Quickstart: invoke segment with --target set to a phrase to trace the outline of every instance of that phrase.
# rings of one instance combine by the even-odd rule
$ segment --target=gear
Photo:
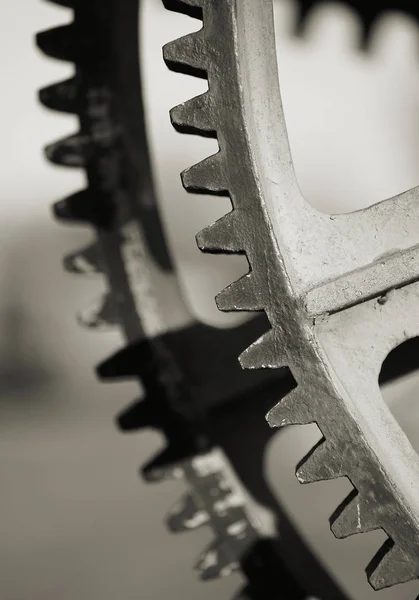
[[[171,530],[189,530],[207,523],[215,533],[215,542],[197,562],[203,580],[225,575],[240,566],[249,583],[242,595],[250,600],[271,594],[295,600],[306,598],[308,592],[323,599],[337,600],[345,598],[310,552],[272,496],[262,475],[263,453],[272,435],[261,419],[256,432],[254,423],[261,406],[269,407],[277,396],[279,385],[284,392],[294,385],[292,378],[270,373],[241,373],[234,356],[264,330],[265,320],[260,317],[232,330],[218,330],[196,322],[185,307],[163,235],[152,184],[138,74],[138,0],[56,1],[74,9],[74,23],[38,34],[37,44],[48,56],[76,63],[75,77],[41,90],[40,101],[50,109],[79,115],[81,132],[46,148],[47,158],[56,164],[86,169],[88,188],[54,205],[55,216],[66,222],[84,223],[93,227],[97,241],[63,260],[67,270],[84,276],[104,274],[110,289],[94,306],[79,317],[87,327],[121,326],[128,345],[97,368],[103,380],[138,377],[145,391],[145,397],[118,416],[119,427],[126,432],[153,426],[164,433],[168,446],[141,470],[146,481],[158,481],[166,477],[183,477],[190,492],[167,518]]]
[[[249,273],[217,296],[218,308],[225,311],[265,311],[273,327],[239,357],[243,367],[252,369],[289,367],[298,386],[268,413],[270,426],[316,423],[324,437],[297,469],[297,477],[303,483],[347,476],[355,489],[331,518],[332,530],[338,538],[382,528],[389,537],[367,569],[369,581],[376,590],[419,577],[419,553],[416,540],[419,529],[419,459],[379,395],[378,378],[383,360],[391,350],[404,341],[419,335],[417,305],[419,298],[419,206],[417,189],[352,214],[328,215],[312,210],[300,193],[294,173],[279,93],[271,0],[163,0],[166,7],[202,20],[203,28],[164,46],[164,58],[170,69],[208,78],[209,91],[171,110],[171,120],[177,129],[207,135],[212,132],[218,141],[220,151],[182,173],[183,186],[190,192],[230,195],[234,210],[196,236],[202,251],[246,252],[250,267]]]
[[[372,0],[368,2],[364,2],[361,0],[336,0],[341,4],[350,7],[351,10],[357,14],[362,25],[363,29],[362,43],[364,48],[368,48],[370,44],[374,25],[382,16],[391,11],[397,11],[407,15],[419,22],[419,13],[417,3],[412,0]],[[298,8],[298,16],[296,22],[296,28],[299,33],[303,34],[307,23],[312,13],[319,5],[324,4],[324,0],[297,0]]]

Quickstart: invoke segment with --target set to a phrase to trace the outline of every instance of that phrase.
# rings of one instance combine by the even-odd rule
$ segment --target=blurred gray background
[[[105,283],[64,275],[60,258],[90,239],[90,232],[60,226],[50,219],[49,204],[83,186],[83,173],[52,167],[43,160],[41,147],[76,130],[74,118],[47,112],[37,104],[36,89],[71,75],[71,66],[43,58],[33,44],[33,33],[71,20],[71,12],[37,0],[4,0],[0,3],[1,43],[0,179],[2,192],[0,228],[0,484],[0,600],[145,600],[230,598],[239,585],[239,575],[209,585],[198,583],[190,566],[211,537],[206,529],[178,537],[166,533],[162,517],[184,489],[179,482],[147,487],[137,476],[138,466],[162,445],[158,434],[120,436],[113,424],[114,415],[139,392],[135,384],[102,385],[94,379],[93,366],[122,344],[118,332],[96,333],[80,330],[73,315],[99,295]],[[282,93],[297,172],[303,192],[317,208],[336,212],[357,209],[419,184],[419,36],[415,24],[394,12],[377,25],[372,49],[365,55],[357,49],[359,27],[355,15],[329,2],[315,13],[305,39],[292,37],[293,1],[276,0],[276,21]],[[144,52],[150,137],[162,209],[186,293],[196,314],[204,321],[226,327],[233,319],[216,312],[213,295],[245,270],[245,263],[237,258],[202,256],[195,247],[194,234],[229,208],[224,199],[187,196],[181,189],[178,172],[207,155],[214,142],[176,134],[169,124],[168,109],[202,90],[203,82],[168,72],[160,57],[162,44],[198,26],[187,18],[164,11],[158,0],[146,0],[143,20]],[[348,489],[342,481],[300,486],[293,475],[295,465],[318,435],[310,428],[292,428],[272,444],[266,464],[267,476],[312,543],[356,600],[409,600],[419,593],[419,584],[412,583],[376,594],[366,584],[363,568],[383,539],[379,532],[337,542],[329,531],[327,518]],[[384,390],[385,399],[414,445],[419,443],[418,377],[408,377]]]

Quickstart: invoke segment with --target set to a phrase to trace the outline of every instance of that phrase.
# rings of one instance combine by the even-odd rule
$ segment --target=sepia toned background
[[[239,587],[239,575],[215,583],[199,584],[191,567],[197,555],[211,540],[207,529],[176,537],[164,529],[164,515],[183,490],[180,482],[146,486],[137,476],[139,465],[160,447],[161,437],[153,432],[122,437],[113,424],[114,415],[140,392],[135,384],[102,385],[94,379],[93,366],[122,345],[118,332],[94,333],[80,329],[74,315],[100,295],[104,282],[68,276],[61,270],[61,257],[91,239],[89,230],[61,227],[50,218],[50,203],[84,186],[83,174],[47,165],[41,147],[76,130],[76,118],[47,112],[37,104],[36,89],[71,75],[71,66],[43,58],[32,41],[36,32],[71,20],[71,12],[40,0],[2,0],[0,7],[1,40],[0,161],[0,600],[104,600],[229,599]],[[304,38],[293,37],[293,1],[276,0],[277,45],[283,99],[297,174],[305,196],[320,210],[343,212],[360,208],[419,184],[419,33],[415,24],[395,12],[377,24],[371,48],[366,53],[357,49],[360,28],[355,16],[340,6],[327,3],[314,14]],[[180,187],[179,172],[210,153],[213,141],[178,135],[170,128],[168,109],[203,90],[204,82],[168,72],[161,58],[161,45],[198,26],[186,17],[164,11],[159,0],[146,0],[142,24],[144,37],[142,49],[150,139],[162,211],[188,299],[195,313],[204,321],[226,327],[235,319],[218,313],[212,297],[247,268],[240,258],[202,256],[195,247],[194,234],[228,210],[226,199],[187,196]],[[310,540],[355,600],[409,600],[419,593],[419,584],[412,583],[376,594],[368,587],[362,570],[380,544],[383,535],[375,533],[337,542],[329,531],[327,519],[348,488],[342,480],[300,487],[293,468],[318,435],[310,427],[290,429],[272,444],[266,463],[268,478]],[[384,397],[415,447],[419,447],[419,377],[412,376],[384,389]]]

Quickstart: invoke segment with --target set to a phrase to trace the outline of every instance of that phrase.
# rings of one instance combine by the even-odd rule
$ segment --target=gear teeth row
[[[80,96],[78,79],[73,77],[64,81],[45,87],[39,91],[39,100],[45,107],[55,111],[72,114],[78,114],[80,107]]]
[[[63,263],[65,271],[73,274],[84,275],[95,275],[103,273],[100,260],[100,253],[97,244],[93,244],[85,248],[74,253],[69,254],[64,258]]]
[[[47,86],[39,91],[39,100],[44,106],[54,111],[79,115],[81,120],[86,107],[86,99],[82,90],[83,74],[80,67],[96,56],[94,51],[99,39],[78,23],[76,18],[72,23],[56,27],[37,34],[36,39],[37,46],[49,58],[76,63],[76,73],[72,78]],[[102,191],[89,187],[55,203],[53,207],[54,217],[68,224],[74,223],[92,226],[99,232],[110,229],[115,215],[115,211],[109,195]],[[45,149],[46,158],[52,163],[64,167],[88,169],[91,160],[97,153],[90,133],[84,133],[82,126],[82,131],[48,145]],[[101,330],[114,328],[119,321],[109,293],[105,294],[91,306],[79,313],[77,317],[80,324],[87,328]],[[71,273],[87,275],[104,273],[101,263],[99,247],[97,243],[64,257],[64,268]],[[83,2],[76,0],[52,0],[57,4],[76,10],[83,7]]]
[[[238,252],[245,250],[240,229],[246,225],[244,218],[240,220],[235,209],[196,235],[198,245],[203,251]],[[221,151],[182,173],[182,182],[187,191],[216,194],[225,193],[229,187],[223,155]],[[223,311],[262,311],[266,306],[266,300],[255,280],[254,273],[250,272],[221,292],[216,298],[217,307]],[[243,368],[279,368],[288,366],[288,358],[283,348],[279,346],[275,333],[270,330],[243,352],[239,359]],[[328,443],[323,439],[301,463],[297,469],[297,476],[300,482],[306,483],[334,478],[343,475],[330,468]],[[202,98],[196,98],[172,110],[171,119],[177,129],[186,130],[212,129],[213,117],[207,107],[212,105],[207,96],[205,102],[205,119],[201,118]],[[313,421],[310,415],[306,414],[305,404],[301,402],[301,391],[297,387],[270,411],[268,419],[273,425],[305,424]],[[191,58],[196,49],[191,42],[185,43],[185,37],[165,47],[164,54],[166,61],[173,70],[179,70],[176,61],[180,62],[184,71],[189,63],[195,68],[199,58]],[[200,60],[205,64],[202,54]]]
[[[146,340],[121,350],[98,366],[97,371],[100,378],[110,380],[123,379],[136,376],[143,381],[146,396],[144,400],[133,403],[118,416],[118,425],[123,431],[129,432],[151,427],[163,431],[169,445],[142,468],[141,473],[144,480],[149,483],[158,483],[172,479],[184,479],[190,485],[191,492],[183,495],[178,503],[168,513],[166,520],[168,529],[175,533],[191,531],[207,525],[211,527],[213,510],[216,518],[221,519],[221,525],[216,523],[213,529],[219,536],[200,556],[195,566],[201,580],[211,580],[226,576],[240,567],[240,558],[250,542],[252,545],[255,532],[243,509],[244,501],[234,488],[223,477],[218,480],[218,463],[214,462],[214,458],[199,454],[188,445],[178,443],[176,437],[172,440],[170,418],[166,419],[164,412],[165,408],[159,401],[158,388],[148,387],[149,382],[153,387],[153,353],[149,342]],[[225,528],[226,540],[220,536],[220,527]],[[229,475],[221,470],[220,475]]]
[[[137,377],[143,382],[146,393],[145,399],[134,402],[118,415],[117,422],[120,429],[126,433],[149,428],[161,429],[165,434],[167,426],[167,447],[142,467],[142,477],[148,482],[156,482],[183,475],[182,466],[191,455],[191,448],[172,440],[170,418],[166,424],[166,417],[159,412],[158,381],[154,382],[155,360],[148,341],[144,340],[138,343],[129,345],[99,365],[96,370],[100,378],[108,380]],[[53,208],[55,217],[66,222],[91,224],[97,231],[108,228],[113,222],[115,214],[105,194],[100,194],[88,188],[57,202]],[[37,44],[46,55],[55,59],[70,61],[83,66],[89,59],[89,52],[94,42],[73,23],[44,32],[37,36]],[[82,115],[86,107],[80,84],[82,73],[77,72],[76,76],[65,81],[46,87],[39,92],[39,99],[44,106],[55,111]],[[89,136],[81,133],[66,138],[48,146],[45,151],[48,160],[55,164],[69,167],[88,168],[90,159],[95,157],[95,148]],[[111,294],[106,292],[89,308],[77,316],[83,326],[100,330],[112,328],[119,323]],[[102,273],[98,242],[66,257],[64,263],[68,271],[81,274]],[[187,519],[193,497],[189,497],[189,501],[181,514],[173,513],[168,523],[171,529],[192,528],[198,517],[203,525],[202,512],[191,522]],[[209,117],[205,119],[205,98],[202,99],[202,118],[192,125],[211,136]],[[180,112],[173,117],[180,121],[182,117]],[[186,43],[193,42],[193,35]],[[147,382],[151,382],[150,390]]]
[[[153,396],[153,391],[147,390],[147,382],[150,378],[150,374],[155,368],[154,358],[148,340],[126,346],[98,365],[96,370],[100,379],[110,381],[137,377],[140,381],[144,380],[144,384],[146,396],[144,400],[136,401],[118,415],[117,421],[119,426],[123,431],[127,432],[149,428],[164,429],[164,416],[158,408],[158,398]],[[190,453],[189,449],[179,445],[169,444],[167,448],[156,455],[142,469],[141,473],[146,482],[156,482],[175,477],[178,469],[177,465],[189,457]]]
[[[107,380],[136,377],[142,382],[146,398],[134,402],[117,416],[118,427],[126,433],[149,428],[159,429],[166,437],[166,448],[141,468],[143,480],[152,483],[174,478],[184,478],[191,492],[175,510],[170,512],[167,520],[168,526],[172,531],[186,531],[208,524],[221,538],[230,527],[227,543],[217,540],[202,554],[196,567],[202,579],[207,580],[227,575],[240,566],[238,559],[255,539],[260,539],[242,506],[229,506],[227,500],[222,508],[221,525],[217,525],[214,507],[206,504],[208,512],[201,509],[195,495],[202,501],[211,495],[202,488],[196,472],[189,477],[194,461],[202,450],[204,444],[193,426],[192,432],[186,427],[185,436],[188,441],[179,438],[178,421],[182,416],[170,410],[166,412],[165,396],[159,403],[160,383],[153,354],[150,350],[150,340],[144,340],[120,351],[97,367],[98,376]],[[39,93],[41,104],[55,111],[77,114],[81,117],[82,132],[89,130],[84,123],[87,107],[86,91],[90,93],[90,65],[94,73],[96,66],[89,57],[98,55],[94,35],[85,37],[89,27],[83,28],[82,2],[64,3],[81,9],[76,21],[82,25],[68,25],[40,34],[37,39],[39,47],[51,58],[76,62],[76,76],[70,79],[45,88]],[[54,215],[65,222],[86,223],[95,226],[99,238],[98,242],[65,258],[65,267],[69,272],[87,275],[105,272],[108,263],[101,264],[102,243],[107,244],[107,234],[99,230],[116,223],[111,208],[105,210],[106,197],[95,195],[90,187],[54,204]],[[47,156],[54,164],[86,168],[89,182],[97,175],[94,171],[97,145],[89,135],[77,134],[48,147]],[[196,100],[178,107],[172,111],[172,120],[177,129],[215,138],[213,97],[207,92]],[[110,294],[105,294],[93,307],[79,315],[79,321],[87,328],[108,329],[119,323]],[[206,77],[206,64],[198,58],[207,42],[202,31],[185,38],[166,52],[166,60],[170,63],[172,53],[181,49],[185,57],[192,49],[197,59],[186,71],[201,77]],[[214,178],[215,172],[219,173],[212,193],[222,193],[225,182],[219,155],[205,161],[184,175],[185,180],[193,189],[194,179],[201,177]],[[192,0],[186,4],[173,2],[191,17],[203,16],[198,2]],[[241,495],[232,493],[236,490],[232,485],[231,502],[240,502]],[[217,481],[211,491],[225,490]],[[193,109],[197,116],[191,121],[187,115]],[[105,221],[98,221],[106,215]]]
[[[115,379],[126,378],[136,375],[140,378],[154,367],[145,343],[133,345],[122,350],[101,364],[97,369],[99,376],[103,379]],[[146,483],[159,483],[170,479],[183,477],[183,466],[190,455],[190,449],[173,444],[169,446],[159,453],[141,469],[141,474]],[[210,524],[210,515],[204,508],[198,505],[194,497],[190,493],[183,495],[180,501],[168,512],[166,523],[169,530],[174,533],[180,533],[194,530]],[[231,544],[225,546],[221,543],[214,542],[208,549],[201,554],[195,566],[202,580],[211,580],[227,575],[240,566],[232,551]],[[145,400],[135,402],[120,414],[117,419],[119,427],[125,432],[137,431],[146,428],[162,429],[162,414],[157,408],[156,398],[146,397]],[[235,510],[229,508],[230,515]]]
[[[192,34],[164,46],[163,53],[167,65],[173,71],[197,75],[202,77],[211,61],[211,50],[205,43],[203,36],[205,25],[198,34]],[[207,92],[174,108],[170,113],[171,122],[177,131],[216,137],[215,98],[213,94]],[[181,175],[183,186],[188,192],[221,195],[228,195],[229,179],[222,150],[186,170]],[[198,247],[204,251],[230,253],[243,253],[244,249],[241,232],[243,224],[238,215],[239,211],[235,209],[196,235]],[[265,305],[257,290],[252,271],[232,284],[217,296],[216,301],[218,308],[223,311],[261,311]],[[230,548],[214,543],[200,558],[197,564],[202,579],[210,579],[230,573],[239,567]],[[261,362],[266,361],[266,349],[270,349],[271,362],[277,364],[278,358],[272,333],[268,332],[243,353],[240,358],[242,366],[270,366]],[[166,8],[186,13],[185,6],[189,6],[189,2],[164,1]],[[286,366],[286,356],[281,366]],[[202,1],[193,3],[202,5]]]
[[[215,131],[219,141],[220,151],[183,172],[182,183],[186,190],[194,193],[230,195],[234,210],[197,235],[198,246],[204,251],[246,253],[250,267],[249,273],[225,289],[215,300],[221,311],[268,311],[268,317],[276,329],[268,332],[241,355],[240,362],[244,368],[281,368],[290,364],[289,358],[297,359],[299,349],[290,347],[292,343],[287,339],[287,350],[278,347],[282,325],[274,315],[278,299],[271,298],[271,290],[256,279],[265,267],[262,247],[257,257],[253,242],[268,228],[263,215],[264,207],[255,207],[256,199],[246,197],[246,189],[230,189],[231,169],[233,180],[237,173],[233,164],[239,158],[230,155],[229,131],[222,130],[222,117],[217,107],[228,97],[229,104],[242,102],[244,98],[232,96],[220,97],[219,92],[229,84],[231,61],[226,60],[225,82],[217,77],[223,66],[222,52],[233,52],[233,48],[226,48],[217,42],[215,31],[217,27],[216,0],[203,0],[195,3],[203,7],[203,27],[200,31],[170,43],[163,50],[166,64],[174,71],[202,76],[206,70],[209,75],[209,97],[193,99],[171,110],[171,118],[176,130],[195,133]],[[418,577],[407,555],[389,539],[366,570],[370,583],[376,590]],[[350,468],[335,461],[334,436],[321,440],[297,468],[297,476],[301,484],[350,476]],[[377,518],[373,519],[372,500],[362,497],[362,489],[350,495],[331,520],[332,530],[339,537],[378,528]],[[268,419],[271,426],[297,425],[318,422],[318,415],[309,413],[311,404],[304,396],[303,382],[270,411]],[[236,10],[240,3],[226,1],[219,14],[234,20],[230,12]],[[311,2],[304,2],[304,10],[301,14],[300,27],[304,23],[311,9]],[[164,0],[167,9],[184,12],[180,7],[182,3]],[[246,126],[238,118],[237,123],[238,131]],[[234,34],[227,27],[222,29],[224,35]],[[284,276],[283,286],[286,290],[289,283]],[[234,84],[239,95],[239,84],[235,79]],[[266,248],[268,262],[271,248]],[[190,6],[190,2],[183,2],[183,6]],[[205,38],[205,29],[211,29]],[[247,12],[251,3],[246,1]],[[293,306],[289,312],[293,314]]]
[[[121,350],[98,366],[97,371],[100,378],[109,380],[122,379],[136,376],[143,380],[146,396],[144,400],[133,403],[118,416],[118,425],[125,432],[137,431],[146,428],[153,428],[163,430],[169,445],[141,469],[142,478],[149,483],[158,483],[175,478],[188,480],[186,472],[191,470],[194,460],[195,453],[190,447],[171,441],[170,428],[166,429],[165,416],[157,397],[158,391],[149,390],[147,386],[154,365],[148,341],[144,341]],[[213,497],[220,500],[219,515],[233,524],[228,527],[228,543],[216,540],[200,556],[195,566],[201,580],[212,580],[228,575],[241,566],[237,557],[241,556],[243,549],[241,545],[243,538],[250,535],[248,522],[244,520],[241,506],[229,505],[228,501],[223,503],[224,498]],[[192,487],[192,493],[185,494],[175,506],[169,510],[166,520],[168,529],[175,533],[191,531],[211,524],[210,514],[193,493],[195,484],[200,477],[195,473],[194,478],[188,481]],[[222,488],[222,493],[230,494],[229,488]],[[193,472],[199,467],[192,467]]]

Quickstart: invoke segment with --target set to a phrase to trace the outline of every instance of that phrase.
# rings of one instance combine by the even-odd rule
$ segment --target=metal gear
[[[220,311],[265,311],[272,328],[240,355],[241,366],[252,369],[289,367],[298,385],[267,414],[271,427],[316,423],[324,437],[297,468],[297,478],[303,483],[346,476],[355,488],[331,518],[331,527],[337,538],[381,528],[389,538],[366,569],[370,583],[376,590],[419,577],[419,551],[416,541],[419,530],[419,459],[380,396],[378,378],[383,360],[394,347],[419,335],[418,301],[419,297],[419,189],[415,189],[352,214],[326,215],[311,208],[299,191],[292,163],[278,85],[272,0],[162,0],[167,8],[203,20],[203,28],[164,46],[164,57],[169,68],[208,79],[209,91],[171,110],[171,120],[178,130],[217,137],[220,151],[183,172],[183,185],[190,192],[229,195],[234,210],[196,236],[202,251],[245,252],[250,266],[249,273],[223,291],[216,299]]]
[[[234,357],[266,328],[265,319],[258,318],[232,330],[219,330],[195,322],[184,303],[162,231],[153,187],[141,99],[138,58],[138,0],[90,0],[52,0],[56,3],[74,9],[74,22],[37,35],[38,46],[50,57],[76,63],[74,78],[51,86],[40,91],[40,100],[47,108],[79,115],[81,132],[46,148],[46,156],[52,163],[85,169],[88,188],[54,205],[54,214],[63,221],[92,225],[97,239],[89,247],[63,259],[66,270],[82,275],[104,274],[110,291],[79,319],[89,327],[121,326],[128,345],[97,368],[99,376],[107,380],[138,376],[145,391],[145,398],[129,407],[117,420],[125,432],[152,426],[164,433],[168,447],[142,469],[143,476],[150,482],[173,476],[184,478],[189,492],[168,516],[168,526],[176,532],[208,524],[215,533],[215,543],[200,557],[197,566],[203,579],[215,578],[240,567],[248,582],[240,597],[252,599],[271,597],[298,600],[315,595],[323,600],[339,600],[345,597],[312,554],[270,492],[262,473],[264,450],[273,434],[258,417],[261,406],[267,408],[277,399],[279,385],[283,393],[294,385],[292,378],[273,373],[242,373]]]

